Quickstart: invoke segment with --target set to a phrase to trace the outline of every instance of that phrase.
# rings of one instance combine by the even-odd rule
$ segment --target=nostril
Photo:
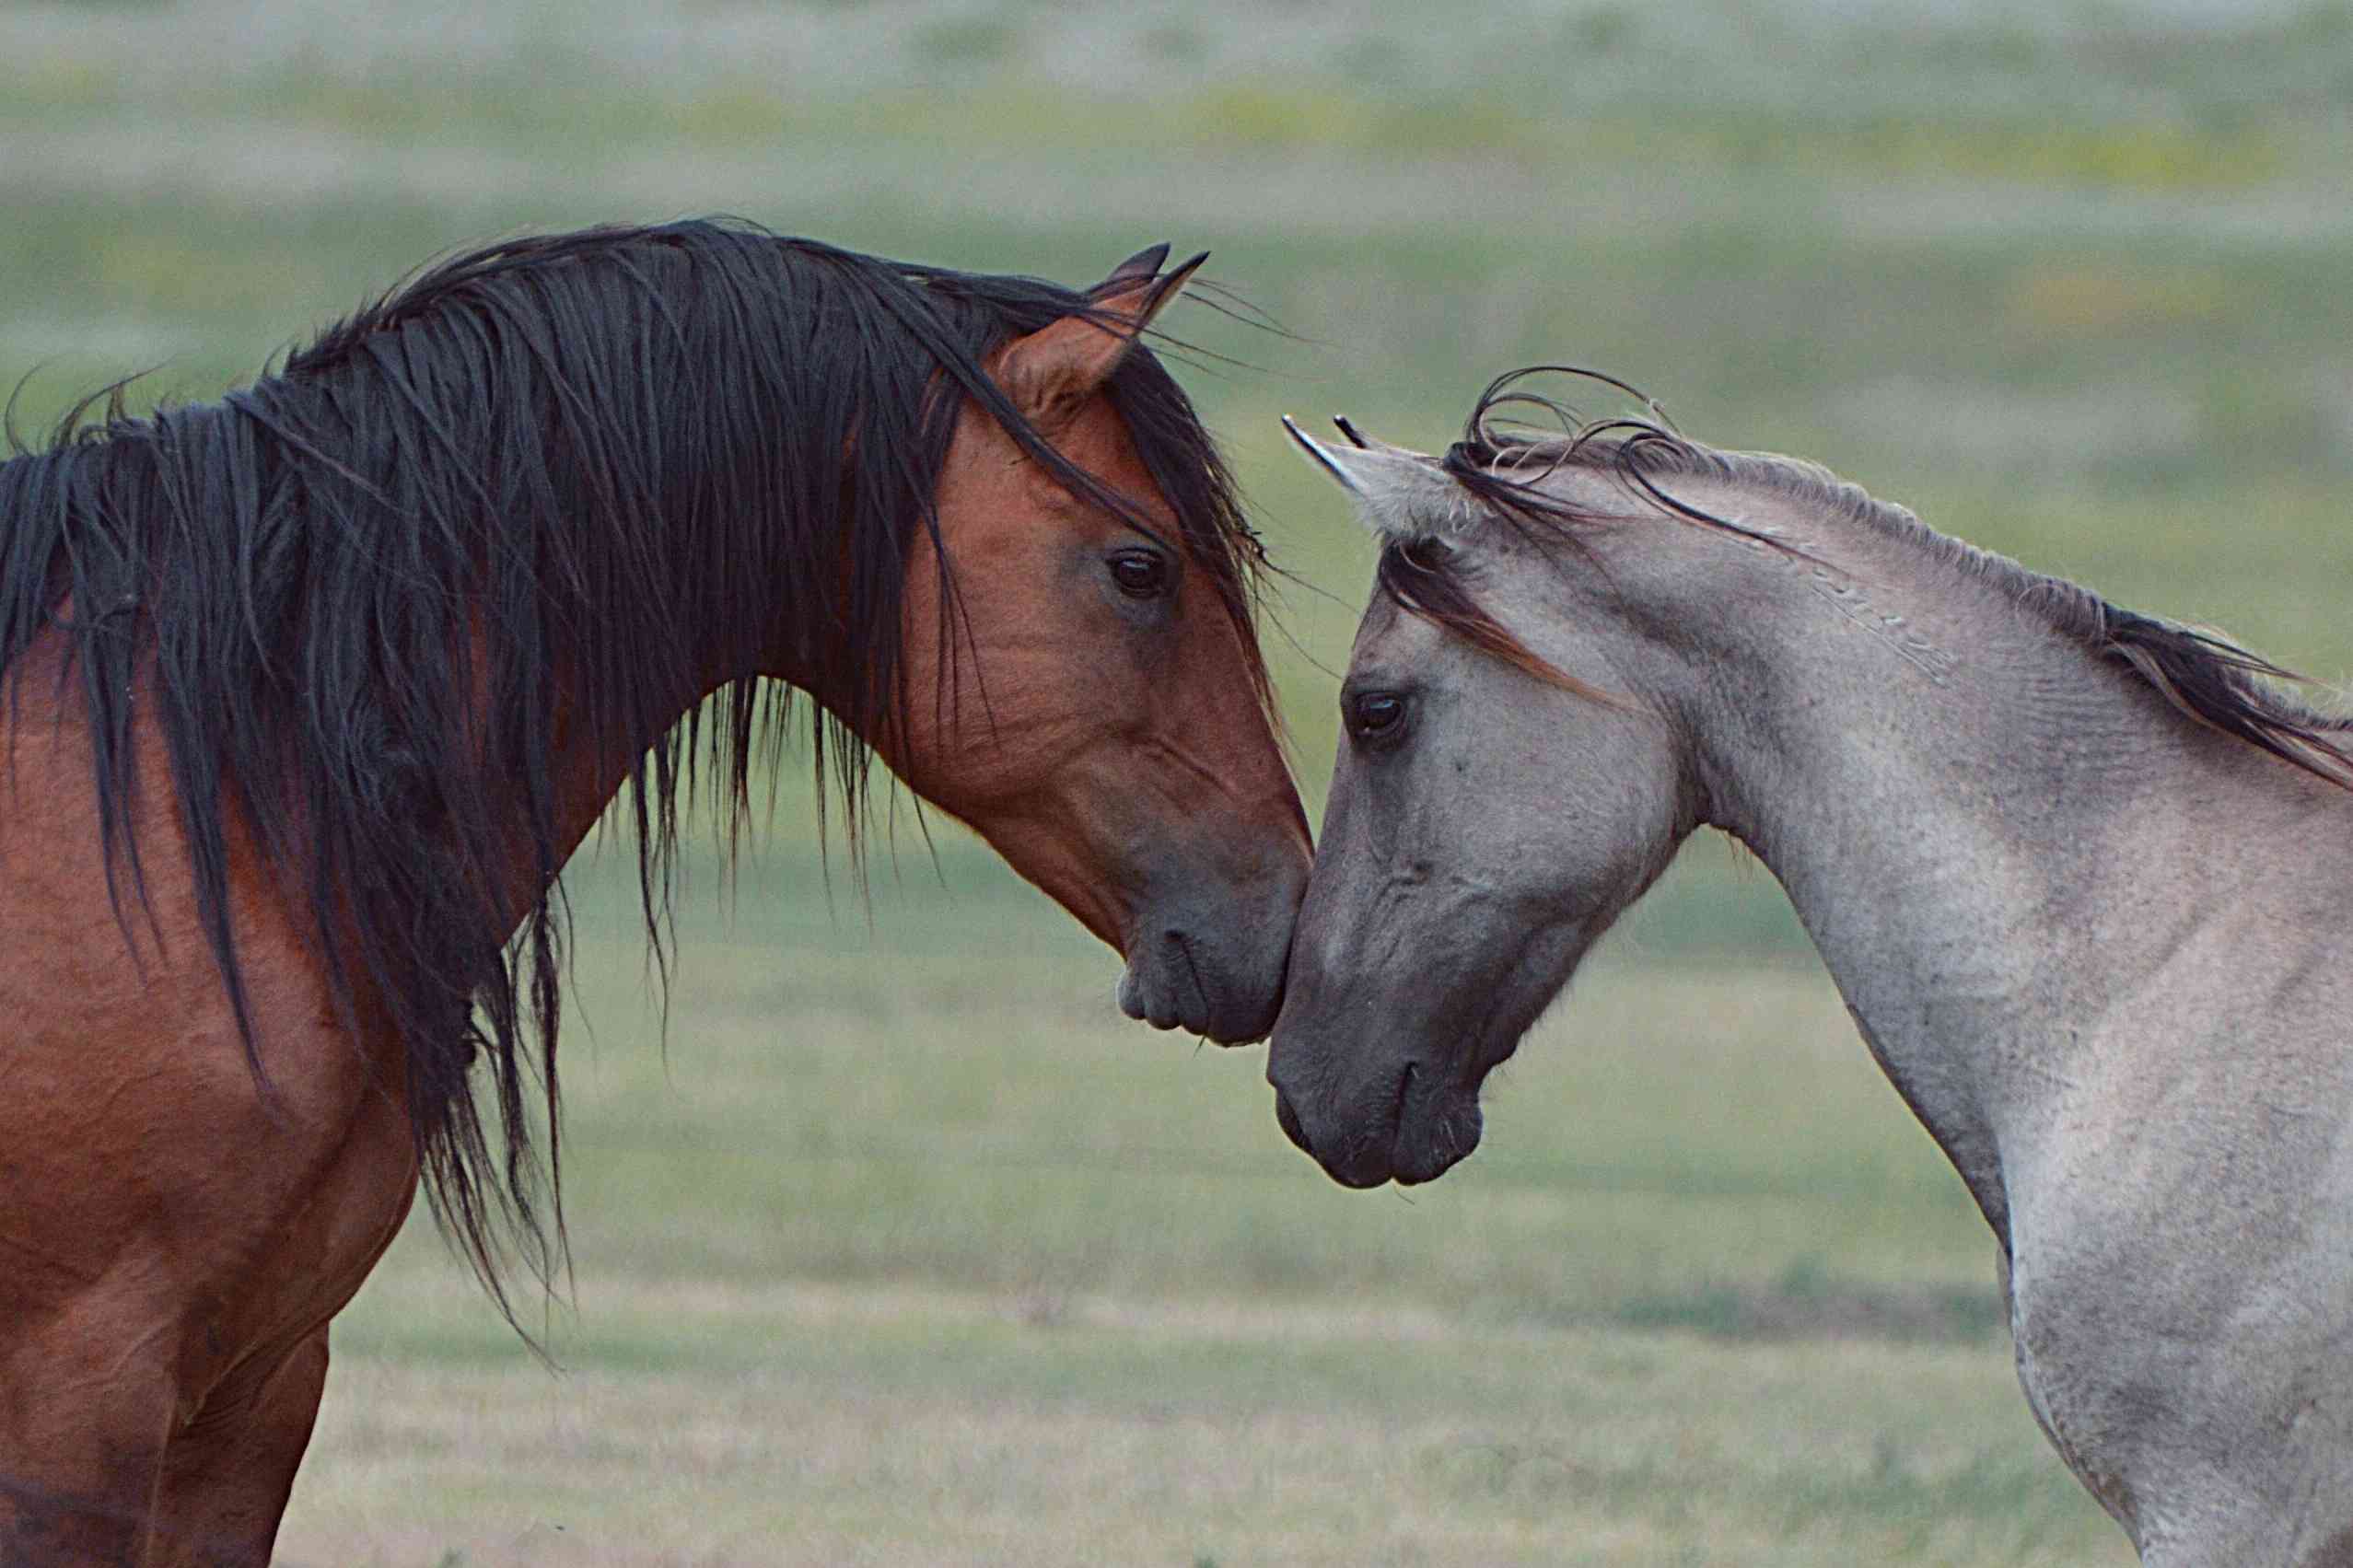
[[[1313,1152],[1305,1134],[1301,1121],[1287,1097],[1277,1092],[1276,1109],[1278,1123],[1287,1137],[1302,1152],[1312,1156]]]

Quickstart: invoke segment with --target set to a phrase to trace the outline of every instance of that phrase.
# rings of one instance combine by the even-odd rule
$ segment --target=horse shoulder
[[[397,1045],[378,1029],[344,1028],[293,908],[232,823],[230,902],[255,1029],[258,1076],[198,921],[181,826],[153,721],[141,712],[134,725],[140,781],[127,813],[144,873],[144,899],[119,861],[120,906],[109,900],[80,702],[52,703],[56,669],[35,650],[12,724],[0,709],[0,1343],[64,1315],[104,1318],[116,1342],[146,1342],[173,1359],[181,1400],[192,1400],[256,1348],[314,1327],[347,1301],[407,1212],[417,1176]]]

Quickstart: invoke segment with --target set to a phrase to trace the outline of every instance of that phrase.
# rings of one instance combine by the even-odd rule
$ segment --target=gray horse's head
[[[1555,996],[1595,939],[1656,877],[1696,820],[1698,794],[1675,716],[1652,698],[1672,629],[1642,629],[1627,617],[1623,575],[1653,568],[1616,550],[1609,529],[1565,531],[1530,507],[1557,505],[1593,517],[1648,512],[1602,473],[1582,467],[1518,471],[1511,458],[1457,450],[1442,459],[1366,440],[1341,421],[1348,444],[1317,442],[1292,426],[1298,443],[1348,492],[1383,545],[1378,581],[1340,696],[1343,739],[1268,1064],[1281,1125],[1341,1183],[1429,1180],[1471,1151],[1481,1134],[1480,1086]]]

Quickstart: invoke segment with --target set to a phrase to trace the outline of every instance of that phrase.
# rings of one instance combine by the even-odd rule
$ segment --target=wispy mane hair
[[[1095,306],[1053,283],[902,264],[718,219],[515,239],[442,261],[217,402],[131,416],[117,388],[80,404],[36,451],[15,437],[0,471],[0,660],[11,717],[21,706],[25,653],[54,631],[89,723],[110,895],[134,943],[151,877],[132,830],[137,792],[168,782],[186,827],[197,910],[257,1075],[262,1071],[227,896],[234,846],[250,841],[303,907],[343,1019],[389,1022],[405,1049],[405,1094],[433,1210],[511,1318],[499,1265],[511,1243],[543,1280],[563,1256],[555,1052],[565,920],[554,819],[558,741],[584,742],[600,777],[624,777],[646,922],[659,962],[681,803],[706,788],[729,855],[750,814],[752,773],[782,746],[795,694],[747,673],[756,662],[807,671],[833,711],[808,704],[821,804],[829,773],[856,846],[869,739],[892,736],[906,715],[901,613],[910,551],[941,548],[933,495],[962,400],[973,399],[1061,484],[1147,527],[1131,506],[1060,456],[983,371],[1010,340]],[[1268,698],[1251,629],[1261,556],[1220,456],[1167,368],[1140,347],[1122,361],[1108,393],[1252,656],[1259,702]],[[134,736],[149,721],[163,738],[169,772],[143,772]],[[943,557],[942,647],[959,648],[960,604]],[[512,907],[517,865],[549,895]],[[716,685],[716,698],[672,726],[681,702]],[[485,1063],[492,1116],[478,1108],[470,1074]],[[542,1163],[530,1118],[545,1116]]]
[[[1504,526],[1511,527],[1548,557],[1580,552],[1586,530],[1648,513],[1730,534],[1784,555],[1814,560],[1806,548],[1695,505],[1674,494],[1674,481],[1694,479],[1775,495],[1902,540],[1950,568],[1992,583],[2099,657],[2129,668],[2187,720],[2246,743],[2340,787],[2353,789],[2353,742],[2344,720],[2296,702],[2280,688],[2304,679],[2220,636],[2115,606],[2080,586],[2036,573],[1926,527],[1902,507],[1882,503],[1816,464],[1776,455],[1718,449],[1682,435],[1657,402],[1616,377],[1574,366],[1545,365],[1509,371],[1488,385],[1440,462],[1449,475]],[[1486,611],[1446,565],[1444,552],[1411,541],[1388,544],[1377,567],[1378,587],[1395,602],[1536,677],[1603,702],[1615,700],[1551,666]],[[1592,419],[1525,384],[1545,374],[1584,378],[1636,398],[1644,412]],[[1567,467],[1613,476],[1629,500],[1625,511],[1593,512],[1543,486],[1546,476]]]

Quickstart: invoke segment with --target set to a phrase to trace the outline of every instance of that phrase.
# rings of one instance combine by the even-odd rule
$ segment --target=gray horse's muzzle
[[[1404,1186],[1432,1180],[1475,1149],[1484,1125],[1476,1086],[1464,1086],[1456,1075],[1407,1059],[1363,1074],[1344,1087],[1329,1074],[1306,1065],[1315,1055],[1278,1031],[1269,1060],[1268,1078],[1276,1092],[1276,1120],[1287,1137],[1342,1185],[1362,1190],[1393,1179]]]

